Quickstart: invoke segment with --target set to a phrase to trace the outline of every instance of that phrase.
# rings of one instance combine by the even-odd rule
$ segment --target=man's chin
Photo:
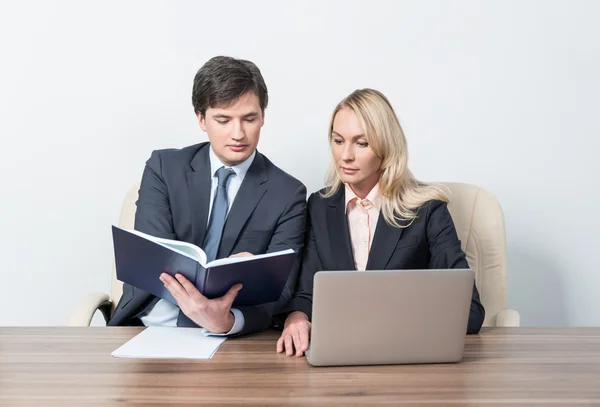
[[[241,163],[247,160],[251,155],[253,151],[248,148],[240,152],[228,151],[226,155],[223,157],[232,165],[236,165]]]

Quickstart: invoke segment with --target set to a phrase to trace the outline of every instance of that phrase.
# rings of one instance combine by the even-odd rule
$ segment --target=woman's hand
[[[285,322],[283,331],[277,343],[277,353],[281,353],[285,350],[286,356],[293,356],[295,348],[295,355],[300,358],[308,348],[311,328],[311,323],[308,318],[307,315],[300,311],[295,311],[289,315]]]

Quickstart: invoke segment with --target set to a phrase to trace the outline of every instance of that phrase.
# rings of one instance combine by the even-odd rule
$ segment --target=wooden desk
[[[175,360],[134,360],[111,358],[111,352],[139,332],[141,328],[0,328],[0,406],[24,405],[41,406],[105,406],[177,404],[240,405],[312,405],[444,405],[479,404],[600,405],[600,328],[537,329],[533,328],[485,329],[480,335],[468,337],[463,361],[459,364],[317,368],[310,367],[304,358],[288,358],[274,352],[277,333],[272,332],[226,341],[212,359],[203,361]]]

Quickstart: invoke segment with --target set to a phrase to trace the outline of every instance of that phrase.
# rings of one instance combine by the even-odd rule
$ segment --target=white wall
[[[331,110],[342,97],[359,87],[377,87],[392,100],[408,136],[411,168],[420,179],[469,182],[484,186],[497,195],[505,212],[508,237],[509,306],[521,311],[523,325],[600,325],[600,271],[597,264],[599,218],[598,99],[600,92],[599,1],[432,1],[230,2],[166,1],[65,1],[3,2],[0,6],[0,132],[1,138],[0,325],[65,325],[72,303],[84,293],[108,290],[112,253],[110,225],[117,222],[121,201],[130,185],[138,181],[145,161],[153,149],[184,146],[207,139],[197,126],[190,101],[192,80],[197,69],[213,55],[229,55],[253,60],[262,69],[271,99],[259,149],[280,166],[300,178],[311,192],[321,187],[327,159],[326,129]]]

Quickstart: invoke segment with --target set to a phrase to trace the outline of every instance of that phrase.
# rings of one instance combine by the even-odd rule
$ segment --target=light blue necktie
[[[219,244],[221,240],[223,230],[228,211],[227,183],[229,179],[235,172],[230,168],[221,167],[216,173],[218,181],[216,192],[214,197],[208,226],[204,240],[204,245],[203,249],[206,254],[207,262],[215,260],[218,252]],[[177,326],[196,326],[180,309],[177,322]]]
[[[216,173],[217,175],[218,183],[210,214],[210,218],[204,241],[204,247],[203,249],[206,254],[208,262],[215,260],[217,256],[219,245],[228,211],[229,206],[227,192],[227,183],[229,179],[235,172],[230,168],[221,167]]]

